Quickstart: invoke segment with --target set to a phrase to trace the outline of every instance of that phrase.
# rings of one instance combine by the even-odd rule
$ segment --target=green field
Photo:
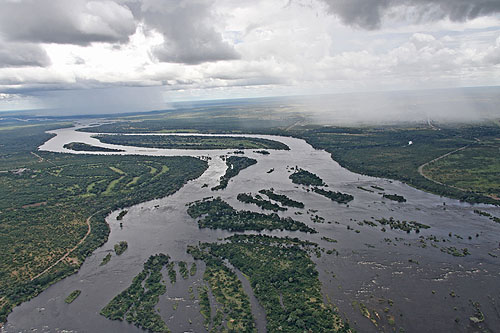
[[[438,182],[461,189],[465,191],[471,191],[500,198],[500,141],[497,140],[488,142],[474,144],[462,150],[449,155],[444,158],[431,163],[424,167],[423,171],[425,175]]]
[[[106,241],[109,230],[103,218],[113,210],[175,193],[187,180],[199,177],[207,167],[207,163],[198,159],[187,157],[156,157],[77,155],[39,152],[32,155],[37,146],[51,137],[43,131],[56,127],[54,124],[0,131],[0,161],[0,254],[0,322],[4,322],[12,307],[36,295],[52,283],[76,271],[85,259],[96,248]],[[166,172],[152,174],[152,168]]]

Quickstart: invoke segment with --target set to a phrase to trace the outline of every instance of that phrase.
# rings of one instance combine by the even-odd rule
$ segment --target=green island
[[[277,194],[273,192],[273,189],[269,190],[268,190],[263,189],[258,192],[265,195],[270,199],[276,201],[280,203],[284,206],[299,208],[304,208],[304,204],[301,202],[296,201],[292,199],[291,199],[285,195]]]
[[[81,290],[75,290],[69,294],[65,299],[65,303],[69,304],[73,302],[81,293]]]
[[[128,213],[128,210],[123,210],[117,215],[116,220],[122,220],[124,216]]]
[[[118,149],[114,149],[102,147],[95,146],[84,143],[78,142],[70,142],[72,143],[64,144],[63,148],[72,150],[76,151],[80,151],[101,152],[124,152],[124,150]]]
[[[258,153],[264,155],[268,155],[270,154],[269,151],[265,150],[257,150],[259,151],[254,151],[254,153]]]
[[[292,182],[296,184],[318,186],[324,186],[325,184],[321,178],[315,174],[303,169],[296,168],[296,171],[288,177],[292,180]]]
[[[120,241],[120,242],[114,245],[114,250],[117,255],[121,255],[122,254],[126,251],[128,247],[128,243],[125,241]]]
[[[109,319],[114,320],[127,321],[142,329],[152,332],[170,332],[166,324],[156,310],[155,307],[159,300],[159,296],[166,292],[166,287],[162,282],[162,268],[169,263],[169,256],[160,253],[160,254],[150,256],[144,265],[143,269],[133,280],[131,285],[126,289],[115,297],[101,310],[100,314]]]
[[[189,275],[189,272],[187,267],[187,263],[183,261],[179,261],[178,264],[179,269],[179,273],[180,273],[182,278],[184,279],[188,279]]]
[[[225,265],[221,259],[206,252],[201,251],[199,247],[188,246],[188,252],[197,260],[203,260],[206,264],[203,280],[208,284],[216,302],[212,305],[215,309],[216,313],[213,318],[210,316],[211,310],[210,300],[207,295],[201,295],[201,307],[200,311],[205,318],[205,327],[211,332],[257,332],[251,310],[249,298],[244,291],[241,282],[233,271]]]
[[[486,122],[472,125],[443,125],[439,127],[416,124],[396,126],[358,127],[313,126],[294,129],[288,134],[303,138],[314,147],[328,151],[341,166],[358,173],[372,176],[399,180],[422,190],[472,203],[500,204],[499,198],[500,180],[498,173],[500,166],[499,142],[500,128],[497,124]],[[381,187],[371,186],[375,189],[383,191]]]
[[[190,248],[190,253],[196,258],[211,257],[225,259],[247,276],[249,280],[255,295],[266,312],[268,332],[353,332],[349,327],[333,309],[331,305],[325,304],[321,292],[321,285],[315,265],[310,258],[308,252],[317,250],[317,244],[293,238],[282,238],[259,235],[236,235],[225,239],[225,243],[201,243],[198,248]]]
[[[312,190],[316,193],[326,197],[338,203],[342,203],[346,204],[351,201],[355,199],[352,195],[343,193],[341,192],[334,192],[329,190],[325,190],[314,186]]]
[[[216,136],[201,136],[191,135],[187,136],[179,135],[96,135],[95,138],[104,143],[128,146],[134,146],[151,148],[172,149],[196,149],[200,150],[217,149],[266,149],[289,150],[288,146],[280,142],[266,139],[242,137]]]
[[[105,264],[109,263],[112,257],[112,254],[110,253],[108,253],[103,259],[101,263],[100,262],[100,266],[107,265]]]
[[[210,200],[206,200],[199,202],[195,202],[190,204],[187,211],[192,218],[200,218],[198,221],[199,228],[222,229],[241,232],[247,230],[253,230],[257,231],[268,230],[282,230],[299,231],[313,233],[317,232],[303,223],[289,218],[280,218],[276,213],[267,214],[257,213],[249,211],[237,211],[231,206],[220,198]]]
[[[394,201],[402,203],[407,201],[403,196],[395,194],[383,194],[383,198],[385,198]]]
[[[224,175],[220,177],[220,184],[210,189],[214,191],[226,188],[230,179],[238,175],[241,170],[248,168],[248,167],[257,163],[257,160],[245,157],[233,156],[229,156],[226,160],[227,169]]]
[[[271,210],[276,212],[279,211],[284,211],[288,209],[283,207],[282,207],[277,204],[273,203],[269,200],[267,200],[263,199],[259,194],[254,197],[250,194],[245,193],[241,193],[237,195],[237,200],[238,200],[245,203],[252,203],[258,206],[263,209],[267,210]]]
[[[52,284],[76,272],[86,258],[97,248],[106,242],[109,232],[105,217],[114,210],[173,194],[188,181],[199,177],[207,169],[207,162],[189,157],[165,157],[98,155],[85,155],[39,152],[35,149],[54,135],[44,131],[68,126],[67,122],[42,124],[0,128],[0,254],[0,323],[4,322],[14,306],[35,296]]]

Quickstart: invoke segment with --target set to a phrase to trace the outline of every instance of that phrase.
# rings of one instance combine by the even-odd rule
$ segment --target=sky
[[[63,113],[99,113],[141,111],[167,108],[171,102],[194,100],[318,94],[484,86],[500,86],[500,0],[171,0],[0,0],[0,111],[45,108],[56,109]]]

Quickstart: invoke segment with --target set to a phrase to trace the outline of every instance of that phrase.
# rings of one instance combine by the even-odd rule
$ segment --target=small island
[[[123,254],[127,249],[128,247],[128,243],[125,241],[120,241],[120,242],[114,245],[114,249],[116,254],[119,255]]]
[[[324,186],[325,184],[321,178],[315,174],[310,172],[303,169],[296,168],[296,171],[288,177],[292,180],[294,184],[317,186]]]
[[[408,201],[403,197],[403,196],[395,194],[383,194],[383,198],[385,198],[394,201],[400,202],[400,203]]]
[[[230,156],[226,160],[227,169],[225,173],[220,179],[220,184],[210,189],[214,191],[226,188],[230,179],[238,175],[241,170],[248,168],[248,167],[257,163],[257,160],[251,158],[235,156]]]
[[[69,294],[65,299],[65,303],[69,304],[73,302],[81,293],[81,290],[75,290]]]
[[[114,149],[102,147],[94,146],[85,143],[77,142],[70,142],[72,143],[64,144],[63,148],[72,150],[77,151],[82,151],[103,152],[124,152],[124,150],[118,149]]]

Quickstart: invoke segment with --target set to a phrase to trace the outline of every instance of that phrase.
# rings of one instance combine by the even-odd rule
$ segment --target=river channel
[[[55,284],[30,301],[14,308],[3,331],[11,332],[144,332],[131,324],[106,319],[98,313],[113,297],[129,286],[150,255],[161,252],[169,255],[175,261],[193,262],[193,258],[185,252],[187,245],[203,242],[213,242],[233,234],[222,230],[199,229],[196,222],[186,214],[186,203],[211,196],[219,196],[237,209],[261,211],[257,206],[236,201],[237,194],[243,192],[256,194],[260,189],[271,189],[305,204],[305,209],[291,208],[278,214],[298,220],[317,230],[318,234],[278,231],[265,233],[272,235],[297,237],[315,242],[327,250],[335,248],[339,255],[323,253],[320,258],[312,257],[317,266],[325,298],[338,307],[338,312],[360,332],[396,331],[415,332],[474,332],[481,328],[498,333],[500,326],[500,225],[472,211],[477,208],[500,217],[500,208],[486,205],[472,205],[426,193],[399,182],[355,174],[337,164],[327,152],[315,149],[301,139],[266,135],[240,135],[277,140],[289,146],[290,150],[269,150],[270,155],[262,155],[245,149],[245,156],[257,159],[258,163],[240,172],[223,191],[210,191],[227,167],[221,157],[235,150],[197,150],[157,149],[104,144],[91,136],[97,134],[76,131],[77,127],[52,131],[56,136],[40,146],[38,150],[68,153],[83,153],[64,149],[62,145],[72,142],[83,142],[91,145],[124,150],[126,152],[98,154],[131,154],[165,156],[188,156],[209,157],[209,167],[201,177],[189,182],[173,195],[129,207],[120,228],[116,210],[107,217],[111,232],[107,242],[86,259],[79,272]],[[157,308],[172,332],[205,332],[196,296],[190,297],[188,289],[203,284],[203,264],[197,261],[197,273],[185,281],[178,275],[176,285],[167,284],[167,293],[161,297]],[[295,184],[288,177],[296,165],[320,176],[332,190],[351,194],[355,198],[347,205],[337,203]],[[399,220],[414,221],[430,225],[418,234],[369,226],[361,221],[391,217]],[[115,243],[123,240],[128,241],[128,250],[120,256],[114,256],[108,264],[100,266],[103,257],[112,250]],[[265,317],[251,294],[253,312],[258,322],[259,331],[265,331]],[[443,247],[467,248],[471,255],[456,257],[442,251]],[[478,302],[485,318],[483,323],[475,324],[468,319],[477,312],[472,302]],[[360,303],[369,308],[372,317],[380,317],[376,326],[360,312]],[[382,198],[381,192],[405,196],[407,202],[401,203]],[[81,294],[71,305],[64,302],[65,297],[75,289],[82,290]],[[314,214],[323,217],[325,223],[314,223],[311,218]],[[434,235],[440,242],[434,243],[425,239]],[[336,243],[325,241],[322,237],[336,239]],[[248,283],[244,281],[245,290],[251,293]],[[369,192],[358,187],[374,190]],[[371,185],[385,190],[376,190]]]

